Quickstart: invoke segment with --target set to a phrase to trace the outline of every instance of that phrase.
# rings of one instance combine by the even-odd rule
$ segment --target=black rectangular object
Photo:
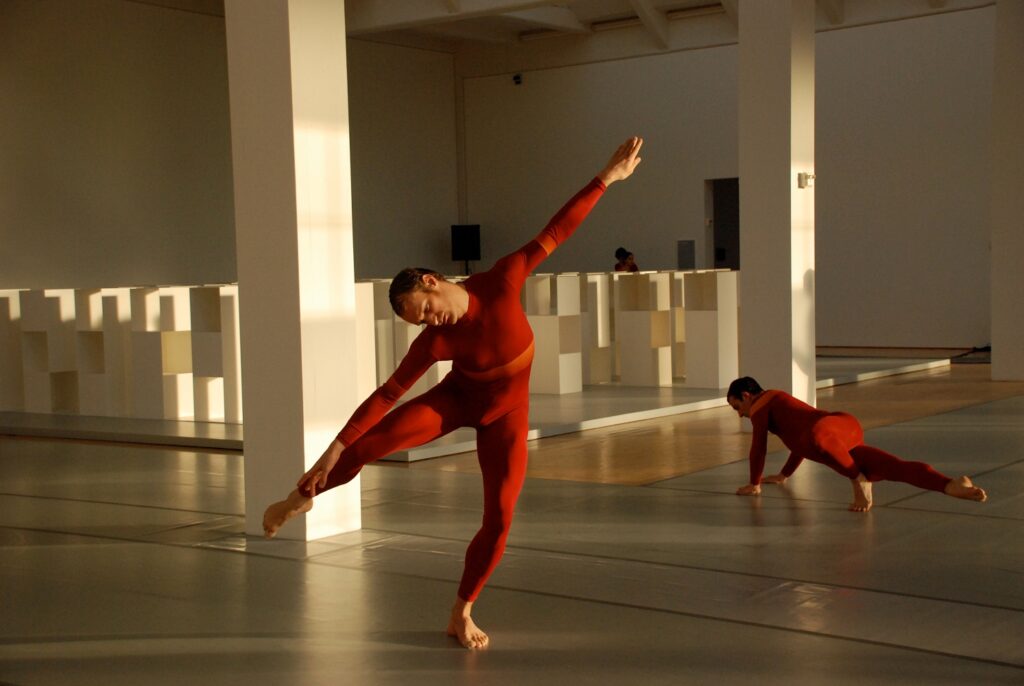
[[[477,261],[481,259],[480,238],[480,224],[451,225],[452,261]]]

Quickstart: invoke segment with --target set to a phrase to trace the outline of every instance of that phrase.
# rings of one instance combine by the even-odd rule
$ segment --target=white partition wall
[[[685,328],[687,336],[686,358],[686,385],[695,388],[725,388],[738,374],[737,272],[724,271],[685,273]]]
[[[0,411],[20,411],[24,409],[21,339],[20,290],[0,290]]]
[[[580,274],[581,329],[582,372],[584,384],[597,384],[612,381],[614,361],[614,351],[612,335],[612,316],[611,275],[606,272]]]
[[[670,273],[643,272],[621,275],[617,280],[616,342],[621,383],[628,385],[647,386],[668,386],[672,384],[672,375],[670,311]]]
[[[534,358],[530,384],[531,393],[563,394],[581,391],[583,382],[583,361],[581,332],[579,274],[572,273],[555,275],[535,275],[527,278],[522,294],[529,323],[534,332],[535,344]]]

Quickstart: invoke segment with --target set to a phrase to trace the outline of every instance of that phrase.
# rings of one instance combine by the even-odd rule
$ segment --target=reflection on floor
[[[989,503],[964,502],[890,482],[875,485],[876,508],[866,516],[848,513],[849,484],[818,464],[805,464],[790,482],[753,499],[731,495],[746,478],[744,462],[708,442],[719,463],[640,486],[531,476],[524,489],[506,555],[477,604],[475,616],[492,637],[491,649],[474,653],[459,648],[441,632],[456,587],[466,543],[480,523],[479,475],[436,468],[370,466],[362,474],[364,530],[311,543],[247,539],[242,533],[242,461],[238,454],[38,439],[0,439],[0,682],[12,684],[531,684],[985,684],[1021,684],[1024,674],[1024,387],[981,380],[987,366],[906,375],[822,392],[822,404],[839,403],[841,389],[858,389],[853,401],[869,426],[868,442],[955,474],[968,473],[989,490]],[[652,421],[538,441],[563,452],[592,434],[626,432],[641,426],[658,441],[656,426],[669,420]],[[717,430],[727,441],[749,442],[733,419]],[[637,470],[658,455],[633,456]],[[897,423],[883,421],[887,407],[901,417]],[[695,414],[729,415],[724,408]]]
[[[691,389],[680,383],[670,387],[634,387],[610,383],[585,387],[584,392],[562,395],[531,395],[530,439],[533,439],[725,406],[724,389]],[[0,435],[8,435],[112,441],[219,450],[243,450],[243,426],[222,423],[83,416],[78,415],[0,412]],[[945,367],[949,364],[949,357],[906,358],[889,355],[870,357],[822,356],[818,361],[818,388],[913,371]],[[387,456],[389,461],[410,462],[475,450],[475,432],[463,428],[424,446]],[[339,428],[346,418],[338,417]]]

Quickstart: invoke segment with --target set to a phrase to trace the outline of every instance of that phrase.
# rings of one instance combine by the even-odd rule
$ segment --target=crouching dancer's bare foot
[[[291,492],[286,499],[272,504],[266,509],[263,520],[264,537],[273,538],[283,524],[299,514],[311,511],[313,504],[313,499],[303,495],[296,489]]]
[[[944,492],[948,495],[959,498],[984,502],[987,498],[986,492],[981,488],[974,485],[968,476],[960,476],[950,480],[945,487]]]
[[[474,622],[471,617],[472,602],[468,602],[459,598],[453,607],[446,633],[450,636],[454,637],[466,648],[472,649],[479,648],[487,648],[490,638]]]
[[[849,511],[860,512],[867,512],[872,506],[872,484],[861,474],[855,479],[850,479],[853,486],[854,501],[849,507]]]

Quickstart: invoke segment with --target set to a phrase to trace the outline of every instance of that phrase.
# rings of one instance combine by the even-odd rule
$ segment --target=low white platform
[[[531,397],[529,440],[545,437],[724,406],[725,390],[689,389],[682,385],[667,387],[633,387],[612,383],[585,386],[583,392],[560,395],[535,395]],[[0,435],[26,436],[108,441],[238,451],[243,450],[243,426],[237,424],[5,412],[0,414]],[[948,366],[950,359],[818,357],[817,365],[819,388]],[[475,450],[475,431],[464,428],[419,448],[389,456],[386,460],[409,462]]]

